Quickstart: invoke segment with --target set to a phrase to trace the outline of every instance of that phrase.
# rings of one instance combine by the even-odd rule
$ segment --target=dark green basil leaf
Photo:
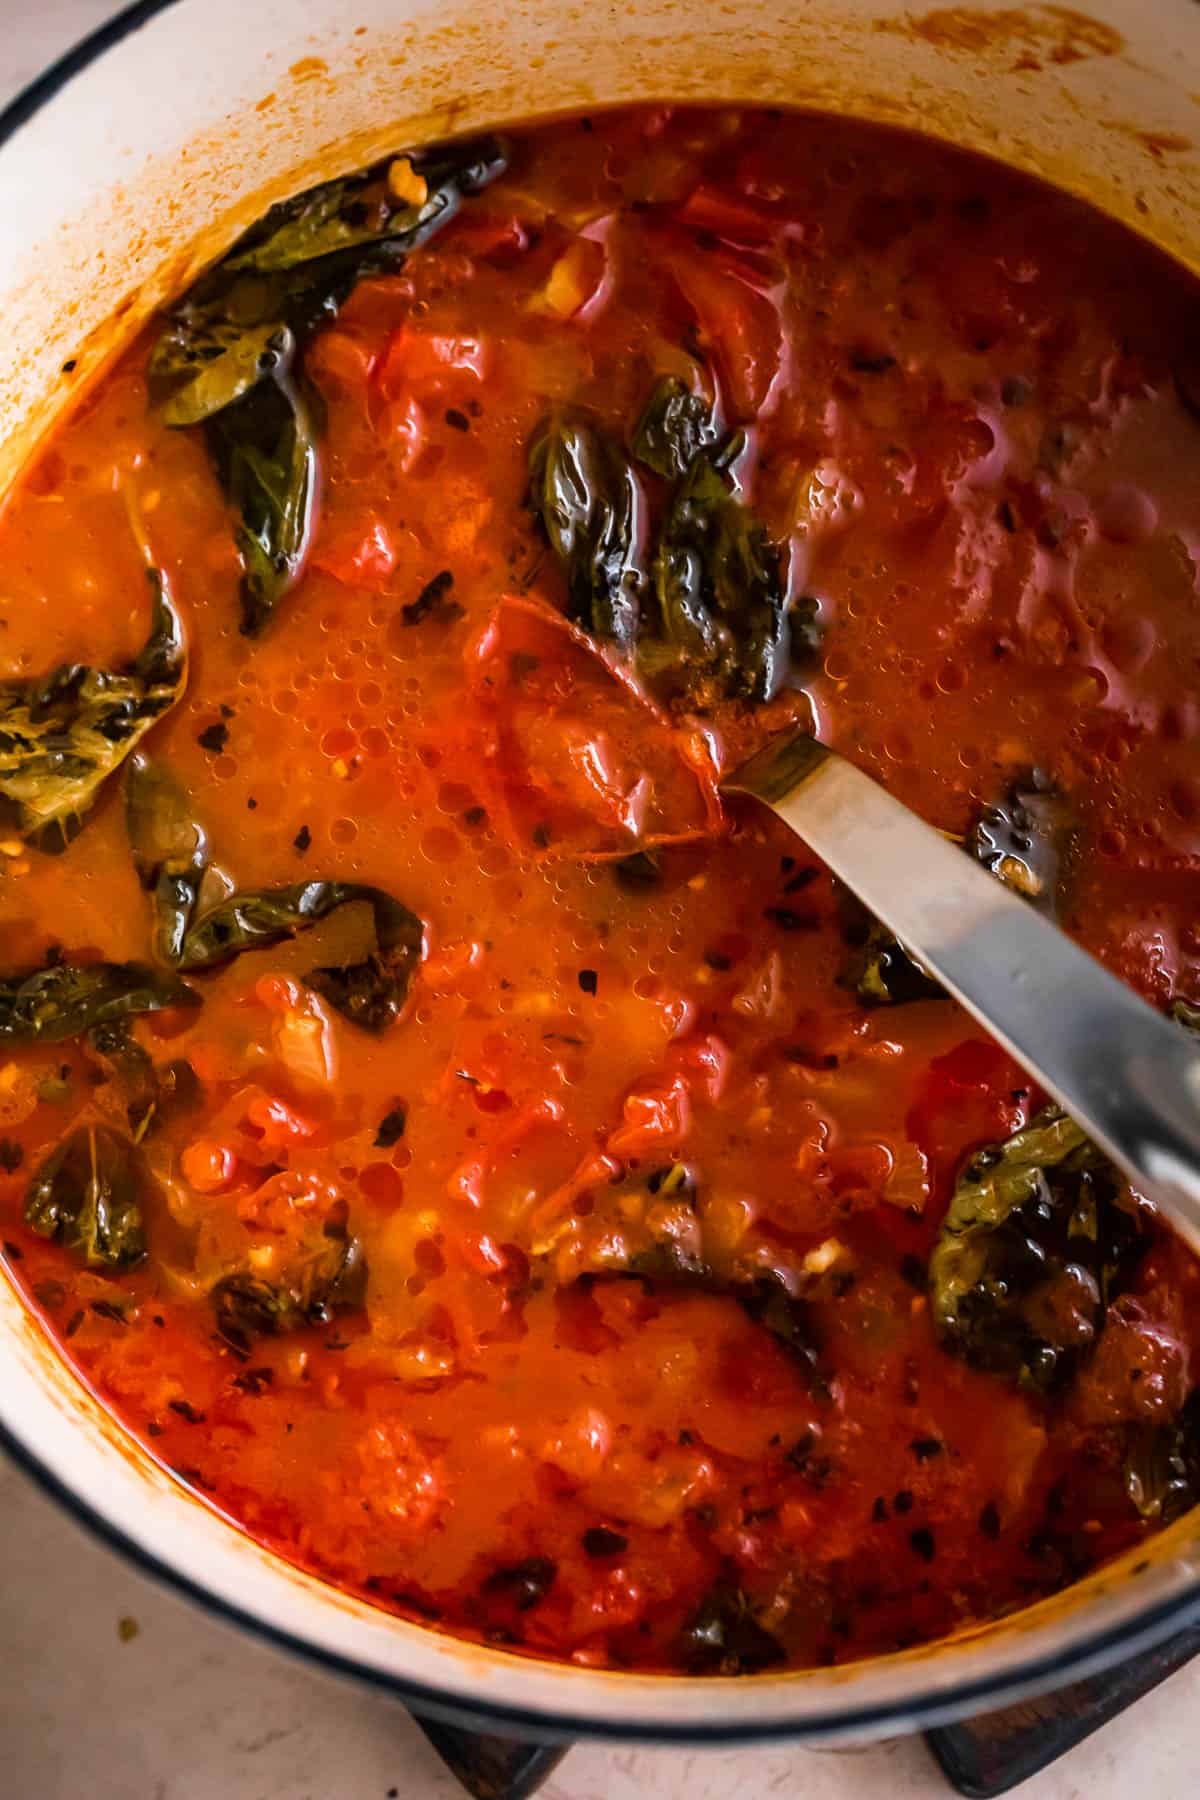
[[[327,881],[311,881],[274,889],[232,895],[209,910],[186,932],[178,966],[190,972],[218,967],[247,950],[267,947],[294,936],[345,904],[366,903],[372,909],[376,938],[376,951],[359,963],[313,969],[304,979],[349,1020],[375,1033],[383,1030],[400,1013],[423,950],[423,922],[406,907],[381,890],[368,886]]]
[[[226,495],[239,517],[235,535],[244,568],[240,590],[243,634],[256,636],[272,617],[277,605],[297,579],[308,547],[317,480],[317,448],[309,398],[297,384],[282,376],[256,387],[208,421],[205,428],[213,463]]]
[[[680,480],[685,476],[698,452],[714,442],[716,435],[710,403],[702,395],[695,393],[678,377],[668,376],[656,384],[634,429],[631,446],[634,456],[651,470],[671,480]]]
[[[273,207],[169,313],[149,363],[150,398],[168,425],[181,428],[203,424],[220,481],[239,518],[236,541],[243,560],[242,629],[248,635],[259,633],[299,574],[309,544],[317,475],[315,397],[296,367],[299,353],[314,331],[331,321],[363,275],[401,265],[407,255],[452,217],[463,200],[502,172],[506,160],[499,142],[488,138],[411,158],[427,185],[427,199],[417,206],[393,199],[386,180],[391,158],[362,173],[326,183]]]
[[[946,998],[945,992],[878,919],[848,889],[836,883],[842,934],[849,949],[839,974],[839,984],[854,991],[861,1002],[870,1007],[908,1003],[926,999]]]
[[[243,1270],[219,1280],[211,1293],[218,1335],[241,1355],[247,1355],[256,1337],[281,1335],[304,1327],[330,1324],[336,1312],[358,1310],[365,1304],[368,1270],[361,1240],[349,1234],[343,1219],[334,1217],[325,1225],[324,1244],[316,1255],[305,1258],[272,1282]]]
[[[125,780],[125,821],[135,867],[142,886],[153,894],[156,918],[155,949],[161,960],[169,964],[178,963],[208,861],[208,842],[203,828],[193,816],[188,798],[167,770],[140,753],[131,758]]]
[[[752,1674],[782,1663],[787,1657],[781,1643],[755,1619],[747,1596],[733,1578],[722,1578],[711,1589],[683,1630],[682,1657],[693,1670],[726,1675]]]
[[[654,1169],[644,1179],[644,1188],[656,1203],[637,1228],[625,1222],[621,1231],[610,1236],[602,1232],[573,1264],[578,1279],[638,1278],[663,1288],[704,1294],[735,1302],[752,1322],[772,1336],[815,1385],[819,1377],[820,1344],[811,1304],[802,1292],[794,1292],[781,1275],[772,1271],[723,1273],[713,1266],[706,1251],[700,1215],[696,1211],[697,1183],[691,1167],[679,1162]],[[813,1280],[804,1277],[799,1284],[815,1292]],[[619,1206],[620,1192],[609,1198]]]
[[[595,636],[627,652],[634,646],[639,626],[639,596],[645,580],[640,561],[645,503],[638,477],[617,445],[581,418],[559,418],[548,423],[534,441],[530,454],[531,504],[567,577],[570,616]]]
[[[154,1012],[173,1007],[195,1007],[201,1003],[197,992],[174,974],[133,962],[80,965],[60,964],[25,975],[0,980],[0,1042],[58,1042],[136,1014]]]
[[[311,333],[334,317],[362,275],[394,267],[452,217],[465,196],[478,191],[504,170],[504,151],[496,140],[486,139],[412,157],[413,165],[428,183],[428,197],[420,208],[396,202],[388,194],[386,176],[392,157],[359,174],[320,185],[271,208],[168,314],[150,361],[151,399],[169,426],[184,427],[204,422],[276,374]]]
[[[135,1148],[129,1141],[100,1124],[77,1127],[41,1164],[30,1181],[25,1204],[25,1220],[38,1235],[56,1239],[91,1266],[125,1267],[140,1261],[146,1250],[140,1201],[145,1180]]]
[[[843,975],[844,984],[852,987],[864,1005],[873,1006],[901,1004],[927,999],[946,998],[945,992],[940,986],[881,923],[873,921],[862,944],[856,948]]]
[[[735,493],[729,471],[744,446],[743,434],[737,434],[718,449],[699,451],[676,491],[663,527],[653,565],[661,649],[647,664],[648,672],[666,678],[691,706],[704,707],[723,697],[755,702],[768,701],[778,691],[787,668],[789,639],[780,553],[756,517]]]
[[[748,1285],[741,1285],[735,1290],[738,1301],[746,1315],[768,1332],[788,1355],[810,1373],[815,1373],[819,1359],[819,1344],[810,1307],[804,1299],[792,1293],[777,1277],[765,1275]]]
[[[1093,1348],[1103,1328],[1108,1302],[1121,1291],[1148,1244],[1147,1229],[1125,1181],[1074,1121],[1053,1105],[1006,1142],[974,1153],[961,1172],[929,1263],[929,1290],[934,1320],[943,1348],[973,1365],[1012,1376],[1021,1385],[1043,1391],[1057,1385]]]
[[[1056,917],[1061,886],[1077,833],[1077,820],[1067,800],[1042,773],[1036,770],[1012,783],[1001,800],[985,807],[969,838],[968,849],[985,868],[1051,918]]]
[[[1177,1417],[1161,1423],[1144,1422],[1128,1428],[1123,1468],[1126,1492],[1142,1519],[1166,1525],[1200,1502],[1200,1389],[1195,1388]]]
[[[260,274],[287,272],[303,265],[317,265],[342,252],[370,250],[387,243],[405,254],[423,243],[455,215],[464,196],[477,192],[502,173],[507,163],[504,148],[496,138],[486,138],[406,155],[415,173],[425,181],[428,195],[420,204],[397,200],[388,190],[387,173],[398,158],[392,155],[364,171],[319,185],[273,206],[233,247],[222,264],[227,271],[252,270]]]
[[[136,1143],[165,1121],[196,1107],[202,1098],[202,1086],[191,1064],[185,1059],[173,1059],[160,1066],[131,1034],[127,1021],[119,1020],[92,1027],[85,1036],[84,1051],[102,1072],[106,1080],[119,1090]]]
[[[16,830],[45,850],[61,849],[75,836],[105,781],[182,694],[187,667],[181,622],[160,571],[148,571],[154,602],[150,634],[139,656],[127,667],[114,673],[79,664],[63,665],[37,681],[0,683],[0,804],[12,819]]]

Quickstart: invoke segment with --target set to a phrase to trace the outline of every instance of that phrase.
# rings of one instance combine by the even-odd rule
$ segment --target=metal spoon
[[[856,767],[804,734],[778,741],[726,778],[721,791],[762,800],[827,864],[946,989],[1016,1058],[1124,1172],[1139,1192],[1158,1205],[1196,1250],[1200,1251],[1200,1052],[1181,1028],[1154,1010],[1035,910]]]

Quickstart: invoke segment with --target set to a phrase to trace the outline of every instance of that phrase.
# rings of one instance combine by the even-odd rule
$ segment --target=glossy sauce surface
[[[265,1543],[379,1604],[491,1642],[602,1666],[740,1670],[841,1661],[927,1639],[1047,1594],[1154,1528],[1129,1496],[1130,1442],[1179,1416],[1190,1394],[1200,1311],[1197,1265],[1154,1221],[1093,1345],[1048,1392],[949,1354],[932,1324],[925,1267],[963,1159],[1034,1117],[1040,1096],[948,999],[867,1007],[847,982],[846,904],[826,872],[767,818],[715,807],[712,774],[794,720],[818,731],[941,829],[961,836],[1031,768],[1070,802],[1073,851],[1057,892],[1059,921],[1153,1003],[1200,999],[1199,425],[1187,402],[1196,290],[1144,248],[1074,202],[937,146],[825,119],[660,109],[549,124],[514,136],[508,170],[397,273],[364,279],[304,360],[324,403],[319,524],[308,568],[260,639],[238,633],[238,552],[200,432],[167,429],[146,402],[147,339],[132,350],[35,461],[0,520],[0,678],[23,681],[68,661],[118,668],[147,638],[143,541],[186,620],[187,692],[146,743],[204,821],[218,893],[336,877],[393,894],[425,922],[425,952],[401,1017],[378,1036],[347,1023],[301,977],[362,953],[371,919],[347,906],[299,937],[196,977],[204,1004],[139,1019],[135,1036],[159,1063],[187,1059],[200,1096],[144,1134],[146,1257],[126,1270],[91,1267],[23,1222],[30,1173],[77,1122],[126,1126],[127,1096],[80,1040],[0,1047],[0,1214],[8,1264],[81,1374],[168,1466]],[[791,603],[816,599],[821,641],[766,704],[650,705],[624,667],[562,621],[567,586],[528,506],[530,442],[554,409],[577,408],[623,443],[660,377],[696,378],[726,429],[746,428],[736,482],[777,546]],[[62,856],[0,841],[0,971],[151,957],[152,907],[132,864],[116,779]],[[354,1233],[368,1269],[364,1303],[290,1330],[218,1331],[211,1294],[220,1280],[324,1253],[330,1217]],[[657,477],[647,481],[648,530],[668,503]]]

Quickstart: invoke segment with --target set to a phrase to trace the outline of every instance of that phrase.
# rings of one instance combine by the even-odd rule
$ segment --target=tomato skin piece
[[[228,1146],[212,1139],[198,1139],[185,1147],[180,1156],[181,1173],[190,1186],[201,1194],[217,1194],[227,1192],[237,1184],[241,1173],[236,1153]]]
[[[677,1075],[670,1080],[641,1084],[627,1095],[623,1105],[624,1122],[608,1136],[606,1147],[609,1153],[622,1159],[681,1150],[689,1135],[692,1121],[691,1094],[683,1076]]]
[[[695,318],[703,339],[715,356],[730,425],[752,423],[765,405],[782,371],[784,348],[779,279],[775,273],[758,274],[731,255],[698,253],[682,232],[664,231],[657,251]]]
[[[477,336],[428,332],[406,324],[389,338],[375,375],[375,384],[384,398],[391,399],[410,394],[425,395],[443,393],[448,387],[462,383],[473,386],[486,380],[491,358],[487,343]]]
[[[505,266],[515,261],[530,247],[531,235],[527,224],[518,215],[475,210],[460,216],[453,226],[453,237],[447,236],[447,243],[473,257]]]
[[[319,542],[312,556],[314,565],[326,571],[346,586],[367,591],[377,591],[384,586],[396,564],[396,553],[388,528],[381,518],[370,516],[359,525],[336,531],[329,541]]]
[[[305,362],[306,373],[320,385],[335,383],[347,392],[365,390],[378,364],[378,352],[358,334],[334,327],[320,333],[307,352]]]
[[[680,223],[694,230],[708,232],[730,244],[757,248],[774,244],[787,226],[787,221],[744,198],[719,188],[702,184],[692,191],[678,211]]]

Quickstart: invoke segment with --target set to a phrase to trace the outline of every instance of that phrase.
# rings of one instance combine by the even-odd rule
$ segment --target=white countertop
[[[141,1577],[59,1512],[18,1472],[0,1461],[0,1796],[7,1800],[244,1800],[385,1800],[392,1789],[405,1800],[459,1800],[461,1792],[398,1703],[318,1673],[248,1640]],[[697,1753],[576,1747],[542,1790],[548,1800],[744,1800],[773,1795],[814,1800],[934,1800],[950,1792],[919,1739],[831,1755],[792,1749]],[[1200,1751],[1200,1662],[1183,1671],[1022,1791],[1023,1800],[1127,1800],[1136,1791],[1159,1800],[1192,1800]],[[0,0],[0,104],[75,41],[121,8],[109,0]]]

